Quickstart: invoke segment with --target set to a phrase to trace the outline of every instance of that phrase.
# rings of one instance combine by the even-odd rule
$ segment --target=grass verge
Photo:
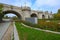
[[[60,40],[60,35],[58,34],[57,34],[46,32],[41,31],[29,28],[28,28],[24,26],[20,24],[22,23],[16,22],[15,24],[18,31],[19,36],[20,40]]]

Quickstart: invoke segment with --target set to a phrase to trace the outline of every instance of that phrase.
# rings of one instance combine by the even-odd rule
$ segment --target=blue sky
[[[21,6],[21,5],[24,6],[26,2],[26,5],[30,7],[35,10],[47,11],[51,12],[52,11],[54,13],[56,13],[59,8],[60,10],[60,0],[0,0],[0,3],[11,4],[9,5]]]

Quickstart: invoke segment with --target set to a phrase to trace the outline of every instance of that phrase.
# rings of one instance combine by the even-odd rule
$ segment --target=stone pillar
[[[43,12],[39,12],[38,15],[38,19],[42,19],[42,16]]]
[[[49,14],[47,10],[45,13],[45,19],[48,19],[48,16]]]
[[[30,14],[29,11],[23,11],[23,15],[24,19],[23,17],[24,21],[25,19],[26,18],[30,18]]]
[[[23,11],[23,20],[25,20],[25,18],[30,18],[30,15],[29,11]]]
[[[48,14],[45,14],[45,19],[48,19]]]
[[[22,12],[23,16],[23,20],[25,20],[25,18],[30,18],[30,15],[31,9],[32,8],[28,7],[24,6],[26,7],[22,7],[22,10],[23,14]]]
[[[38,14],[38,19],[42,19],[42,14]]]

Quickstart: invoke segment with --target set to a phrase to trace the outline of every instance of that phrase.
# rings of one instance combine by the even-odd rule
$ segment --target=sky
[[[60,0],[0,0],[0,3],[11,4],[9,5],[20,6],[18,7],[26,5],[27,6],[31,7],[31,9],[38,10],[51,12],[51,10],[54,14],[55,13],[59,10],[57,9],[60,9]]]

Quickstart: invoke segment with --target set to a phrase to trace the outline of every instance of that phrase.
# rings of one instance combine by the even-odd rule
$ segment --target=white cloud
[[[32,3],[33,0],[0,0],[0,2],[10,4],[17,6],[22,6],[20,5],[24,6],[26,1],[26,5],[32,8],[33,9],[38,10],[42,9],[40,10],[50,10],[55,11],[53,10],[57,11],[60,7],[60,0],[34,0],[34,3],[33,1]]]
[[[39,7],[45,5],[53,7],[56,6],[60,5],[60,1],[59,3],[60,0],[36,0],[34,6],[35,6]]]
[[[59,0],[47,0],[46,4],[52,6],[58,6],[60,4]]]
[[[26,6],[24,5],[31,7],[32,3],[31,4],[31,0],[15,0],[15,5],[18,6]]]
[[[27,6],[30,6],[31,7],[31,6],[36,6],[36,7],[39,7],[44,5],[51,6],[51,7],[59,6],[60,5],[60,0],[35,0],[35,3],[34,4],[32,3],[32,0],[14,0],[14,2],[12,2],[13,0],[0,0],[0,2],[3,2],[3,3],[9,3],[9,4],[12,4],[17,6],[25,5],[25,1]],[[10,2],[11,1],[11,3]],[[32,4],[33,4],[33,5]]]
[[[31,4],[31,0],[0,0],[0,2],[8,4],[11,4],[17,6],[22,6],[20,5],[24,6],[26,2],[26,6],[27,6],[31,7],[32,3]],[[13,2],[12,3],[12,1],[13,1]]]

